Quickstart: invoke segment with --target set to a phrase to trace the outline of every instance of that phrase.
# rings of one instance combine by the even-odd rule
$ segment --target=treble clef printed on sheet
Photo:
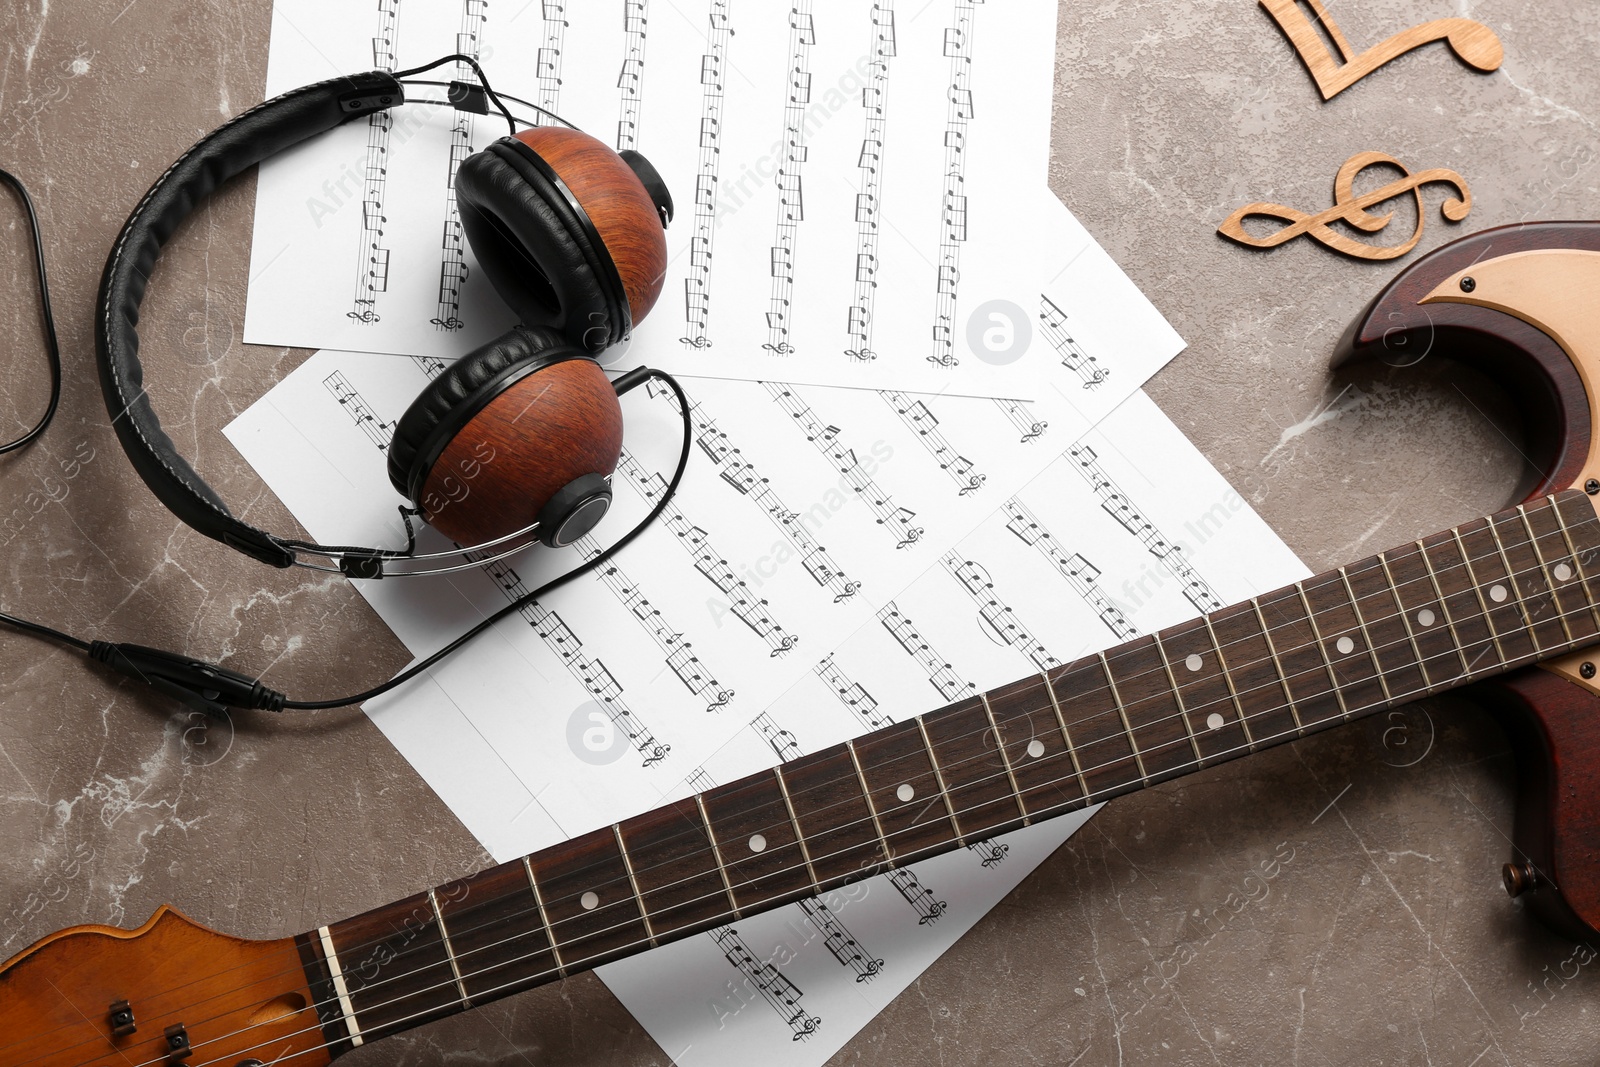
[[[1048,421],[1036,418],[1029,403],[1021,400],[996,398],[993,402],[1012,425],[1020,434],[1019,443],[1028,444],[1044,435],[1049,425]]]
[[[1129,640],[1140,635],[1139,631],[1097,585],[1101,571],[1079,553],[1068,554],[1055,537],[1020,499],[1012,497],[1002,506],[1007,518],[1006,528],[1025,544],[1034,547],[1095,613],[1119,641]]]
[[[856,242],[853,301],[848,310],[846,327],[850,345],[844,352],[853,361],[865,363],[877,359],[877,353],[872,347],[878,271],[879,229],[887,121],[887,99],[891,59],[897,55],[894,0],[881,0],[871,5],[869,16],[871,26],[870,63],[867,83],[862,90],[861,102],[864,114],[864,131],[857,163],[861,183],[855,200]]]
[[[903,392],[884,390],[878,394],[896,413],[940,467],[955,483],[961,497],[974,493],[986,482],[986,475],[975,471],[975,462],[956,452],[950,445],[939,428],[939,421],[929,409],[924,399],[913,400]]]
[[[383,244],[387,223],[384,206],[389,162],[390,140],[393,118],[388,109],[367,115],[367,137],[363,178],[361,227],[357,250],[357,273],[354,301],[347,317],[357,323],[378,323],[377,295],[388,290],[389,249]],[[400,0],[379,0],[377,5],[379,18],[378,31],[371,41],[374,68],[393,72],[397,59],[397,41]]]
[[[1066,455],[1100,500],[1103,509],[1146,547],[1179,582],[1186,598],[1203,613],[1217,612],[1225,606],[1222,600],[1187,560],[1181,547],[1173,542],[1144,515],[1102,468],[1092,447],[1080,444],[1068,449]]]
[[[1041,293],[1041,308],[1039,316],[1043,332],[1057,353],[1063,365],[1078,375],[1086,389],[1093,389],[1104,383],[1110,374],[1109,369],[1102,366],[1096,357],[1088,354],[1066,329],[1066,314],[1045,295]]]
[[[997,644],[1012,647],[1029,659],[1041,672],[1056,667],[1061,663],[1023,623],[1013,608],[999,597],[989,572],[977,562],[953,551],[941,557],[941,565],[979,607],[979,627]]]
[[[840,428],[824,424],[806,402],[800,398],[792,386],[780,383],[762,383],[769,394],[818,452],[822,454],[872,512],[877,523],[896,538],[896,548],[907,548],[919,542],[926,530],[913,524],[916,513],[895,504],[862,467],[854,451],[840,441]]]
[[[468,273],[464,258],[464,239],[455,192],[455,178],[460,165],[474,150],[474,115],[469,111],[454,111],[446,176],[446,195],[442,242],[442,256],[437,313],[430,323],[440,330],[453,331],[461,329],[464,325],[460,317],[461,292]],[[463,0],[462,18],[456,41],[456,53],[476,59],[480,56],[489,0]],[[458,60],[454,68],[454,81],[468,85],[477,85],[476,74],[468,63]]]
[[[944,136],[945,158],[932,352],[927,360],[941,368],[958,366],[954,348],[962,247],[967,237],[967,198],[965,192],[966,142],[968,125],[975,115],[971,81],[973,27],[976,7],[985,0],[955,0],[953,24],[945,29],[943,51],[950,60],[946,127]]]
[[[708,712],[716,711],[728,704],[734,696],[733,691],[723,686],[694,652],[691,642],[667,620],[662,611],[651,602],[639,582],[632,578],[614,561],[609,561],[594,573],[596,578],[607,587],[666,657],[666,664],[693,695],[706,699]],[[585,561],[602,553],[602,547],[592,535],[584,535],[573,543]]]
[[[784,356],[795,351],[789,339],[794,292],[795,254],[799,225],[804,218],[802,173],[807,157],[805,115],[811,96],[810,50],[816,41],[810,0],[793,0],[789,18],[789,68],[779,166],[775,180],[779,193],[775,238],[768,254],[771,289],[767,314],[768,339],[762,349]]]
[[[617,82],[620,100],[615,147],[619,152],[637,148],[641,118],[643,81],[648,33],[648,12],[649,0],[624,0],[623,59]]]
[[[762,584],[746,567],[744,572],[749,578],[736,574],[728,560],[719,554],[711,542],[707,531],[691,522],[674,501],[667,504],[661,514],[660,522],[671,534],[676,542],[691,558],[697,571],[715,586],[727,600],[726,609],[746,624],[755,635],[768,645],[770,656],[777,657],[787,654],[798,644],[798,636],[790,633],[771,614],[768,601],[755,595],[752,588]],[[653,505],[666,491],[666,480],[658,473],[648,473],[625,448],[616,469],[649,505]]]
[[[922,883],[915,872],[909,868],[901,867],[889,872],[885,877],[917,915],[918,925],[929,925],[936,922],[948,909],[948,904]]]
[[[694,348],[710,347],[710,289],[717,204],[725,92],[725,79],[729,48],[733,34],[730,24],[731,0],[710,0],[706,36],[707,46],[701,61],[702,108],[699,129],[699,162],[694,191],[695,209],[694,229],[690,239],[690,260],[685,282],[685,333],[680,342]]]

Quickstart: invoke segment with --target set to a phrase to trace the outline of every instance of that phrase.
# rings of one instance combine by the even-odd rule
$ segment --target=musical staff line
[[[888,880],[917,914],[919,925],[929,925],[937,921],[949,909],[946,901],[938,899],[935,893],[922,884],[914,871],[904,867],[891,870],[886,876]]]
[[[702,766],[694,769],[687,775],[685,780],[692,793],[703,793],[715,787],[718,783]]]
[[[823,937],[827,949],[841,965],[853,971],[857,983],[867,982],[883,971],[884,961],[863,948],[858,940],[831,909],[819,897],[798,901],[797,906]]]
[[[1048,428],[1048,422],[1035,417],[1028,402],[1019,400],[995,398],[993,402],[1007,419],[1020,433],[1020,443],[1027,444],[1041,437]]]
[[[708,532],[693,524],[675,502],[668,502],[659,520],[694,562],[695,568],[729,600],[729,609],[769,646],[771,657],[783,656],[798,644],[798,637],[789,633],[770,614],[767,601],[756,597],[751,591],[749,583],[734,572],[727,559],[720,556],[710,541]],[[659,474],[647,473],[628,451],[623,450],[617,468],[648,504],[653,505],[666,490],[666,480]]]
[[[381,320],[376,308],[378,294],[387,291],[389,251],[382,243],[387,222],[384,213],[390,133],[394,121],[387,109],[367,116],[367,139],[363,178],[361,231],[357,247],[357,273],[354,300],[347,317],[359,323],[370,324]],[[378,0],[378,32],[372,39],[373,64],[378,69],[393,72],[397,58],[397,37],[400,0]]]
[[[1068,554],[1054,536],[1018,498],[1013,497],[1003,504],[1007,517],[1007,529],[1023,542],[1039,551],[1093,611],[1120,642],[1140,636],[1139,631],[1096,585],[1102,572],[1079,553]]]
[[[966,496],[979,490],[987,479],[985,474],[975,472],[975,463],[952,449],[939,427],[939,422],[922,399],[912,400],[905,392],[881,390],[878,395],[894,409],[904,424],[917,435],[917,439],[958,487],[958,495]]]
[[[723,926],[710,931],[707,936],[715,942],[729,963],[744,976],[791,1030],[792,1040],[803,1041],[816,1031],[822,1020],[808,1013],[801,1004],[802,991],[773,965],[759,961],[732,926]]]
[[[707,699],[706,712],[714,712],[727,705],[735,693],[721,684],[693,651],[692,644],[670,624],[661,611],[653,605],[637,581],[631,578],[615,562],[609,562],[594,574],[612,593],[666,657],[666,664],[692,694]],[[585,560],[592,559],[604,550],[592,535],[585,535],[573,543]]]
[[[978,606],[980,627],[997,644],[1012,647],[1030,660],[1041,672],[1060,665],[1061,661],[1046,648],[1019,619],[1014,610],[997,595],[991,575],[976,561],[964,558],[955,550],[940,557],[941,565]]]
[[[857,235],[853,302],[847,311],[847,332],[851,343],[844,353],[855,362],[871,362],[878,357],[872,346],[878,265],[880,202],[887,115],[886,111],[891,59],[897,54],[893,0],[880,0],[872,5],[869,15],[871,26],[870,64],[867,84],[863,86],[861,102],[864,114],[864,130],[857,167],[860,172],[860,185],[855,204]]]
[[[382,421],[357,390],[350,384],[341,371],[336,371],[323,379],[323,385],[353,420],[357,428],[362,431],[380,452],[386,453],[392,438],[394,423]]]
[[[922,527],[912,525],[917,513],[894,504],[890,496],[880,488],[861,466],[854,452],[839,441],[839,427],[823,424],[809,406],[795,394],[792,386],[776,383],[763,383],[770,396],[784,410],[810,443],[829,461],[855,493],[871,510],[877,523],[885,528],[896,540],[896,548],[905,548],[919,541],[925,531]]]
[[[642,89],[648,32],[648,0],[624,0],[624,26],[623,59],[617,82],[620,98],[616,143],[617,151],[636,149],[642,110]]]
[[[1041,294],[1041,308],[1039,316],[1043,332],[1059,355],[1062,365],[1077,374],[1083,382],[1084,389],[1093,389],[1104,383],[1109,376],[1110,370],[1101,366],[1096,357],[1089,355],[1066,330],[1066,314],[1045,295]]]
[[[461,291],[469,273],[464,261],[464,241],[455,190],[455,178],[459,166],[474,150],[474,115],[465,111],[454,111],[445,183],[446,191],[437,315],[429,321],[439,330],[454,331],[462,329],[464,324],[460,317]],[[456,40],[456,53],[477,59],[480,53],[483,29],[487,19],[487,0],[463,0],[462,18]],[[475,72],[469,64],[458,60],[454,67],[454,80],[467,84],[477,84]]]
[[[751,727],[758,732],[782,762],[792,761],[805,753],[792,732],[779,726],[769,713],[763,712],[750,722]]]
[[[695,220],[690,242],[690,265],[685,280],[685,333],[680,342],[694,348],[709,347],[710,287],[720,164],[721,126],[725,100],[725,68],[732,32],[729,21],[732,0],[709,0],[707,35],[707,49],[701,60],[702,107],[699,134],[699,163],[695,186]]]
[[[599,659],[591,659],[583,650],[583,643],[559,615],[535,601],[521,607],[518,613],[568,669],[643,758],[643,766],[648,768],[663,761],[671,751],[671,745],[657,740],[641,719],[623,700],[623,688]],[[519,574],[504,560],[483,562],[480,568],[495,584],[510,602],[527,595],[528,590]],[[486,558],[486,553],[467,553],[466,557],[475,561]]]
[[[959,365],[954,350],[961,251],[967,235],[967,200],[964,189],[967,126],[975,114],[971,87],[972,41],[975,8],[985,0],[955,0],[953,24],[945,29],[943,54],[951,60],[946,129],[944,136],[945,156],[943,201],[941,207],[940,244],[930,362],[945,369]]]
[[[539,88],[538,105],[550,111],[559,111],[565,34],[569,24],[566,19],[567,0],[540,0],[544,30],[543,41],[536,54],[536,75]],[[534,116],[535,125],[543,126],[556,122],[548,114],[539,113]]]
[[[869,731],[893,724],[894,719],[878,710],[879,703],[864,687],[848,678],[838,666],[831,653],[812,670],[829,688],[850,713]]]
[[[804,122],[806,109],[811,97],[810,51],[816,40],[810,0],[794,0],[790,8],[788,44],[790,58],[781,155],[775,180],[779,193],[775,238],[769,252],[770,294],[767,314],[768,338],[762,348],[785,356],[795,351],[789,340],[794,284],[794,256],[800,222],[804,219],[802,174],[807,157]]]
[[[876,614],[880,623],[921,668],[931,684],[947,702],[954,702],[977,691],[975,684],[965,680],[956,672],[952,664],[939,655],[916,628],[911,619],[900,612],[896,603],[891,600]]]
[[[693,402],[690,409],[696,444],[716,466],[719,477],[739,494],[756,502],[768,519],[793,548],[812,579],[832,593],[835,604],[853,597],[860,590],[860,583],[849,579],[807,527],[802,516],[785,505],[767,479],[762,477],[698,403]],[[676,396],[653,380],[647,386],[653,396],[664,396],[675,411],[679,410]]]
[[[1179,582],[1187,599],[1202,613],[1209,613],[1223,609],[1224,603],[1186,559],[1180,546],[1172,542],[1145,517],[1100,466],[1096,455],[1089,446],[1080,444],[1069,448],[1066,454],[1073,462],[1084,479],[1091,485],[1105,510],[1142,543]]]

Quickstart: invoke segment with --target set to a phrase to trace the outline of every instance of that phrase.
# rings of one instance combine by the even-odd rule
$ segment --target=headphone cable
[[[226,716],[228,708],[281,712],[285,710],[318,711],[363,703],[398,687],[426,671],[500,621],[574,579],[598,569],[650,527],[673,499],[687,468],[693,434],[690,403],[682,387],[672,375],[649,367],[629,373],[662,381],[676,396],[683,425],[683,436],[676,468],[658,500],[638,524],[600,553],[495,611],[440,649],[385,682],[359,693],[325,700],[294,700],[247,675],[175,653],[127,643],[89,642],[45,625],[0,612],[0,622],[30,634],[76,648],[92,659],[148,685],[190,707],[215,716]]]
[[[61,361],[57,333],[51,306],[45,255],[38,218],[33,201],[21,180],[7,170],[0,168],[0,181],[14,190],[23,204],[32,235],[41,306],[46,338],[46,353],[50,378],[50,392],[45,411],[32,428],[12,441],[0,445],[0,455],[20,450],[30,444],[44,433],[56,414],[62,387]]]

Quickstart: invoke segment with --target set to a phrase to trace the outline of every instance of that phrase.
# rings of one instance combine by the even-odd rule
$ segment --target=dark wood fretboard
[[[1595,643],[1600,636],[1595,580],[1600,579],[1600,521],[1585,494],[1572,490],[1360,561],[773,768],[298,938],[327,1039],[336,1052],[681,937],[1406,702]]]

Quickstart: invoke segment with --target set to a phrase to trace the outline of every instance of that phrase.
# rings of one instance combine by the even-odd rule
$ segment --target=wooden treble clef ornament
[[[1444,201],[1440,211],[1450,221],[1462,221],[1471,210],[1471,194],[1464,179],[1455,171],[1438,167],[1411,174],[1397,159],[1380,152],[1361,152],[1344,161],[1336,176],[1333,206],[1312,216],[1283,205],[1266,202],[1251,203],[1234,211],[1218,228],[1220,235],[1253,248],[1273,248],[1304,234],[1345,255],[1371,260],[1387,260],[1405,255],[1417,245],[1423,232],[1425,211],[1421,190],[1425,184],[1444,183],[1453,187],[1457,195]],[[1393,211],[1376,216],[1367,209],[1410,192],[1415,196],[1417,211],[1416,229],[1403,244],[1388,246],[1370,245],[1332,229],[1331,223],[1342,222],[1370,234],[1383,230],[1393,218]],[[1404,176],[1358,196],[1354,192],[1354,180],[1361,171],[1373,165],[1388,165],[1399,169]],[[1268,217],[1288,224],[1261,239],[1250,235],[1241,224],[1250,217]]]

